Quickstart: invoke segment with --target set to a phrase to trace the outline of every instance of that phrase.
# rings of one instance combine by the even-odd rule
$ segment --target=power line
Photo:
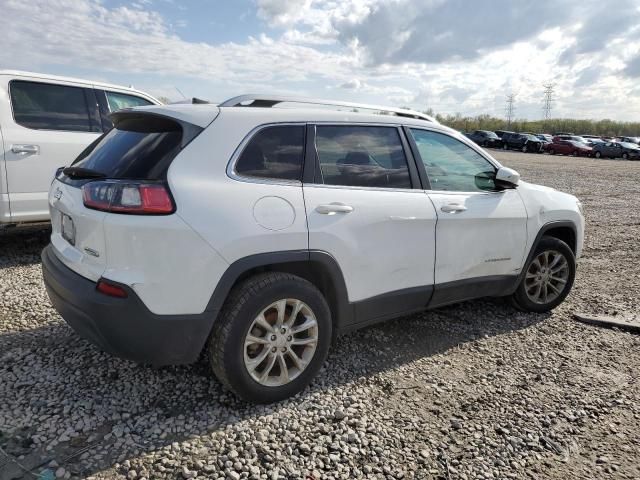
[[[553,83],[543,84],[544,89],[543,98],[543,114],[544,120],[549,120],[553,106],[554,100],[554,94],[555,84]]]
[[[515,116],[515,108],[514,104],[516,95],[512,93],[512,94],[507,95],[506,100],[505,114],[506,116],[508,127],[510,127],[511,123]]]

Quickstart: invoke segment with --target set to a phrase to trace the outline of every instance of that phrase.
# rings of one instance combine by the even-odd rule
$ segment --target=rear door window
[[[316,145],[320,171],[316,183],[331,185],[412,189],[407,160],[397,127],[342,125],[338,126],[318,125],[316,129]]]
[[[86,148],[74,162],[73,166],[95,171],[111,179],[162,180],[166,178],[166,174],[171,162],[182,148],[185,141],[183,137],[183,126],[175,120],[155,115],[133,115],[119,118],[112,129]],[[190,125],[190,130],[198,129],[198,134],[202,129]],[[194,133],[190,133],[191,139]]]
[[[282,125],[265,127],[253,136],[242,152],[235,165],[235,172],[240,175],[259,178],[289,180],[301,180],[304,154],[305,131],[306,127],[302,125]]]
[[[17,124],[32,129],[86,132],[93,132],[100,131],[100,126],[91,120],[88,106],[86,88],[19,80],[12,80],[10,84],[10,95],[14,118]]]

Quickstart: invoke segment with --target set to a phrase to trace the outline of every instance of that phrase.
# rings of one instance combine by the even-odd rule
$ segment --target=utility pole
[[[543,85],[544,89],[543,104],[543,113],[544,119],[546,122],[550,118],[554,100],[554,95],[555,83],[548,83]]]
[[[516,95],[512,93],[512,94],[507,95],[506,102],[505,112],[508,126],[510,128],[515,115],[515,108],[514,104]]]

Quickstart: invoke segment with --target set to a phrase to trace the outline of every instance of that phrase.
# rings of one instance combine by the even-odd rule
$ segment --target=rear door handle
[[[441,207],[441,211],[445,212],[446,213],[457,213],[462,212],[467,210],[467,209],[464,205],[458,204],[448,204]]]
[[[29,154],[38,154],[39,152],[39,146],[37,145],[31,145],[17,144],[11,146],[11,151],[14,153],[18,154],[22,153]]]
[[[337,213],[341,213],[346,214],[351,212],[354,210],[353,207],[340,203],[333,203],[329,204],[318,205],[315,210],[321,214],[332,215]]]

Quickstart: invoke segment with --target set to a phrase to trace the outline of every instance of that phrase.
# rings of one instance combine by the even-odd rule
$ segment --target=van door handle
[[[39,152],[39,146],[37,145],[32,145],[16,144],[18,145],[12,145],[10,150],[14,153],[19,154],[23,153],[26,154],[38,154]]]
[[[332,215],[338,213],[342,213],[346,214],[351,212],[354,210],[353,207],[340,203],[333,203],[329,204],[318,205],[315,210],[321,214]]]
[[[464,205],[458,204],[448,204],[441,207],[441,211],[445,212],[446,213],[457,213],[462,212],[467,210],[467,209]]]

